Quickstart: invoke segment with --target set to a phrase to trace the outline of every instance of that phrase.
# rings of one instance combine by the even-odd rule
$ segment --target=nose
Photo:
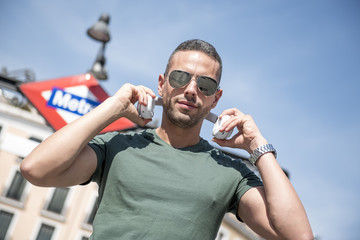
[[[184,95],[192,96],[196,96],[197,94],[197,83],[195,78],[194,75],[186,87],[184,93],[186,94]]]

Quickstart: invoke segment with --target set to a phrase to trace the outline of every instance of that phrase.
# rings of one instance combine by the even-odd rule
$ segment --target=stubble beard
[[[163,104],[163,110],[170,121],[171,123],[180,128],[191,128],[197,125],[204,119],[211,109],[211,107],[205,108],[203,108],[202,104],[197,106],[199,111],[195,114],[191,115],[187,115],[186,112],[180,112],[175,109],[174,106],[177,101],[177,98],[174,98],[170,99],[164,99]]]

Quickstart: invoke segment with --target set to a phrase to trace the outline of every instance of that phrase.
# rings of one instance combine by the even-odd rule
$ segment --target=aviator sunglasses
[[[172,88],[181,88],[187,85],[191,81],[192,77],[193,76],[189,73],[184,71],[178,70],[174,70],[168,75],[169,77],[169,82]],[[217,81],[209,77],[203,76],[198,76],[196,79],[197,85],[199,90],[206,96],[210,96],[212,95],[219,89]],[[163,75],[167,76],[167,73]]]

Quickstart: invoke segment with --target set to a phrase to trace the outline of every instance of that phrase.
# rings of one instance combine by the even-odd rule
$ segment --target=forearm
[[[24,175],[29,181],[32,181],[39,186],[39,183],[44,184],[51,178],[55,179],[73,165],[77,157],[87,143],[98,133],[105,127],[120,116],[115,114],[114,105],[111,99],[108,99],[92,111],[80,118],[62,128],[49,137],[36,147],[21,163],[21,169]]]
[[[287,177],[277,162],[273,154],[267,153],[260,157],[256,163],[263,181],[264,182],[264,186],[266,198],[266,206],[269,219],[275,231],[286,239],[312,239],[313,237],[311,228],[304,208],[295,190]]]

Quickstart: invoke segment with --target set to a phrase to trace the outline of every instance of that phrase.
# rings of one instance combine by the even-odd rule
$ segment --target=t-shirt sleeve
[[[251,171],[248,173],[240,180],[238,185],[236,189],[234,203],[233,207],[229,210],[237,217],[238,220],[242,222],[237,213],[238,213],[238,208],[241,197],[250,189],[254,187],[261,186],[263,186],[263,184],[259,177],[253,172]]]
[[[86,182],[81,185],[84,185],[90,183],[91,181],[96,182],[99,184],[104,171],[105,166],[105,162],[107,150],[107,142],[111,140],[111,139],[116,133],[108,133],[104,134],[101,134],[94,137],[88,144],[95,152],[97,157],[97,166],[95,171],[91,178]]]

